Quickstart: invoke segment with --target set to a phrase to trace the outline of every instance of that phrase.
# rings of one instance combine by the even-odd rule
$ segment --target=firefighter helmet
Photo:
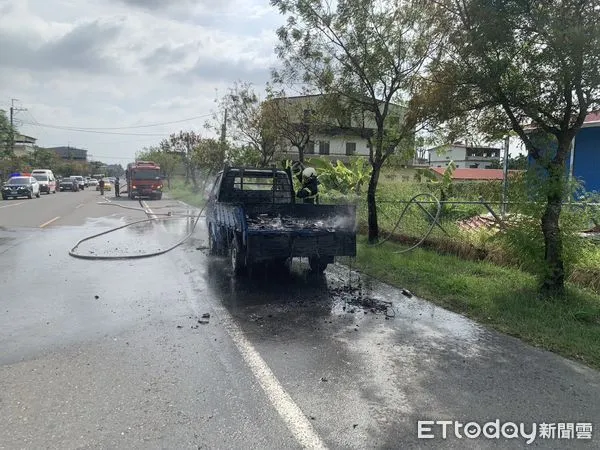
[[[303,179],[307,180],[313,178],[317,177],[317,173],[315,169],[311,167],[307,168],[306,168],[302,171],[302,175]]]

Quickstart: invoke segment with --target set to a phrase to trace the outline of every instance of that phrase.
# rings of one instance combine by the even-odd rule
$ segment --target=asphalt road
[[[193,230],[193,236],[181,246],[162,256],[137,260],[91,261],[70,257],[67,252],[80,239],[147,216],[144,211],[118,207],[140,208],[138,203],[121,197],[106,205],[96,191],[87,191],[0,202],[0,449],[27,448],[219,449],[358,448],[600,448],[600,373],[486,329],[463,317],[336,265],[323,276],[310,275],[304,262],[296,262],[290,274],[260,274],[251,279],[233,279],[226,260],[207,257],[202,219],[194,231],[194,217],[176,218],[129,227],[82,244],[76,251],[83,256],[134,255],[167,249]],[[453,424],[443,440],[441,425],[433,429],[433,439],[418,439],[418,420],[445,420],[483,424],[490,421],[524,423],[528,433],[534,423],[592,423],[592,440],[575,439],[537,438],[528,446],[523,437],[497,439],[456,437]],[[157,214],[194,215],[198,212],[168,199],[142,204]]]

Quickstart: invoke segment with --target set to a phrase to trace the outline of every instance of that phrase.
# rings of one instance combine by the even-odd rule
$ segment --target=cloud
[[[33,35],[30,39],[24,40],[18,35],[0,29],[0,46],[3,50],[3,55],[0,59],[0,66],[24,69],[35,71],[70,70],[101,73],[119,70],[118,62],[105,51],[106,45],[115,41],[122,29],[122,24],[118,21],[111,23],[96,20],[91,22],[79,24],[62,36],[45,42],[40,36]]]
[[[19,105],[29,111],[18,113],[22,133],[38,137],[41,146],[66,145],[79,146],[111,162],[122,162],[134,157],[136,151],[182,129],[193,129],[204,134],[203,120],[184,121],[176,124],[139,129],[119,129],[120,135],[68,131],[63,127],[107,128],[171,122],[212,113],[216,92],[224,93],[234,80],[252,81],[259,90],[269,78],[270,67],[278,63],[273,53],[275,34],[280,18],[265,0],[226,0],[219,2],[203,0],[105,0],[90,3],[72,0],[0,0],[0,109],[8,109],[12,98],[20,99]]]

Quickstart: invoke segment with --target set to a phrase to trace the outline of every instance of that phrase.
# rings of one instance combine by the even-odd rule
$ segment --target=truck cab
[[[140,198],[144,197],[152,199],[162,199],[163,185],[160,166],[152,161],[138,161],[133,163],[129,163],[126,171],[127,191],[130,199]]]

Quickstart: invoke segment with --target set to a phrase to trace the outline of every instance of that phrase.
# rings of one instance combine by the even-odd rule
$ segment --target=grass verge
[[[194,192],[191,184],[186,185],[183,180],[176,179],[171,182],[171,188],[165,189],[165,193],[167,193],[171,199],[180,200],[190,205],[200,208],[204,206],[205,202],[204,195],[203,197],[202,192]]]
[[[358,255],[354,264],[357,269],[390,284],[407,288],[418,296],[471,318],[478,322],[542,348],[582,362],[600,370],[600,297],[592,292],[569,285],[567,297],[563,299],[541,298],[536,291],[536,281],[534,277],[515,268],[501,267],[485,261],[468,261],[452,255],[443,255],[421,248],[400,255],[396,252],[406,247],[393,243],[388,243],[375,247],[368,246],[365,237],[360,237],[358,248]]]

